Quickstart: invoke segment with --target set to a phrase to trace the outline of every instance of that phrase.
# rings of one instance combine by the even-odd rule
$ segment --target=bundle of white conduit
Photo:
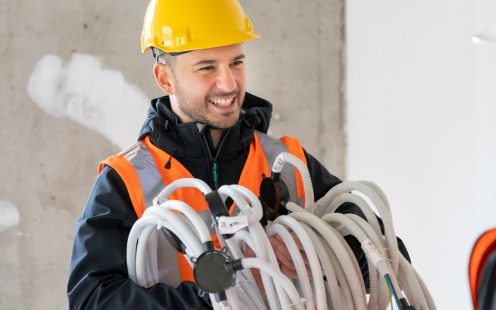
[[[224,293],[225,298],[219,298],[219,294],[210,294],[213,309],[364,309],[437,309],[425,284],[411,265],[399,252],[388,200],[379,187],[371,182],[344,182],[332,188],[325,196],[315,203],[309,173],[304,163],[290,153],[281,153],[273,164],[273,172],[280,173],[286,163],[290,163],[301,173],[305,190],[305,206],[301,207],[289,201],[286,206],[290,214],[279,216],[264,229],[260,223],[263,213],[262,206],[258,198],[248,189],[239,185],[224,185],[217,190],[222,200],[232,199],[240,211],[236,216],[221,216],[215,219],[217,236],[226,254],[243,267],[236,271],[235,281]],[[176,189],[184,187],[196,187],[205,195],[212,191],[203,181],[196,179],[180,179],[166,187],[134,225],[129,236],[127,247],[127,260],[129,277],[140,286],[149,287],[159,282],[157,262],[157,231],[164,227],[177,236],[185,246],[185,253],[194,269],[194,260],[205,252],[211,237],[207,226],[192,207],[183,202],[167,199]],[[281,272],[268,237],[278,235],[287,247],[296,268],[298,279],[290,279]],[[367,293],[359,266],[354,254],[344,239],[345,235],[352,235],[359,241],[367,259],[369,274],[369,290]],[[361,209],[366,219],[353,214],[333,213],[344,202],[351,202]],[[263,288],[259,289],[255,282],[251,269],[259,269]],[[256,258],[245,258],[243,248],[250,247],[256,253]],[[299,239],[308,261],[309,271],[295,239]],[[383,221],[384,231],[383,236],[374,208]]]

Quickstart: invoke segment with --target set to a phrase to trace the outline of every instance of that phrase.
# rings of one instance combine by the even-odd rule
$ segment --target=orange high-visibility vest
[[[131,202],[139,219],[147,207],[152,205],[153,200],[165,186],[180,178],[193,178],[191,174],[181,163],[164,151],[151,143],[147,135],[145,138],[126,150],[101,162],[99,166],[99,174],[105,165],[112,167],[121,177],[127,189]],[[277,156],[282,152],[289,152],[298,157],[307,164],[303,149],[298,139],[286,136],[278,140],[260,132],[255,131],[246,162],[242,170],[238,184],[245,186],[258,196],[260,195],[260,186],[263,176],[270,176],[272,164]],[[159,268],[160,282],[175,286],[184,281],[194,281],[193,272],[184,255],[176,251],[163,235],[159,234],[158,253]],[[168,199],[173,200],[181,200],[195,209],[208,226],[212,227],[212,218],[208,206],[202,193],[194,188],[182,188],[175,191]],[[302,179],[296,169],[288,165],[282,171],[281,176],[286,183],[290,194],[290,200],[300,205],[304,203],[304,193]],[[217,240],[214,230],[211,230],[213,241]],[[169,169],[163,168],[170,159]]]
[[[496,227],[494,229],[487,231],[480,236],[473,247],[469,263],[469,278],[472,298],[474,309],[478,309],[477,300],[477,294],[479,287],[479,282],[481,278],[481,273],[487,260],[490,255],[496,251]]]

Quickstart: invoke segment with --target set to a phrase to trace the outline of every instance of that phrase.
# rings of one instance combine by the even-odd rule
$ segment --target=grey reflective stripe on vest
[[[152,205],[154,198],[165,188],[161,175],[152,155],[145,144],[140,142],[123,152],[122,154],[132,165],[137,172],[145,202],[145,206],[146,208]],[[197,212],[207,225],[210,228],[213,222],[210,211],[206,210],[207,211]],[[210,233],[215,233],[215,230],[210,229]]]
[[[152,155],[144,143],[139,142],[121,154],[132,164],[138,175],[145,202],[145,207],[151,206],[153,200],[160,192],[164,187],[164,185],[160,174]]]
[[[272,166],[276,158],[280,153],[285,152],[289,152],[285,145],[278,140],[274,138],[263,133],[256,131],[257,135],[259,138],[264,150],[268,166],[271,171]],[[297,186],[294,167],[290,164],[285,164],[281,173],[281,177],[287,185],[290,195],[290,200],[296,204],[301,205],[300,199],[298,199],[297,190]]]

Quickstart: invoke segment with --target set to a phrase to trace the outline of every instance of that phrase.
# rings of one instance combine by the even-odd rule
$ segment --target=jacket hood
[[[200,130],[197,123],[182,123],[177,116],[172,110],[169,96],[165,96],[160,98],[152,99],[147,118],[143,125],[139,137],[139,141],[148,135],[157,146],[163,149],[168,153],[175,152],[175,157],[190,156],[194,156],[197,152],[194,145],[198,143],[197,139],[206,129]],[[272,104],[266,100],[246,92],[240,117],[236,125],[229,129],[229,140],[236,139],[241,143],[229,143],[228,149],[223,151],[234,151],[238,148],[246,148],[252,141],[254,129],[267,134],[272,113]]]

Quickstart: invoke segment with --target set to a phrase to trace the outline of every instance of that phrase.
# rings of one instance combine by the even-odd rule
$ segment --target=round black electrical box
[[[193,270],[195,281],[198,288],[208,293],[219,293],[227,289],[233,285],[234,281],[235,273],[228,267],[230,263],[230,258],[222,252],[216,250],[214,251],[208,251],[203,253],[196,259]]]
[[[284,215],[288,214],[285,204],[289,201],[289,193],[288,189],[286,185],[282,179],[273,180],[272,178],[264,177],[261,182],[260,187],[260,201],[262,202],[262,206],[264,210],[264,220],[273,221],[280,215]],[[263,223],[264,226],[267,223]]]
[[[262,201],[264,208],[266,208],[269,213],[273,213],[277,212],[278,203],[277,198],[277,194],[276,187],[274,182],[271,178],[265,177],[264,177],[261,182],[260,187],[260,197]]]

